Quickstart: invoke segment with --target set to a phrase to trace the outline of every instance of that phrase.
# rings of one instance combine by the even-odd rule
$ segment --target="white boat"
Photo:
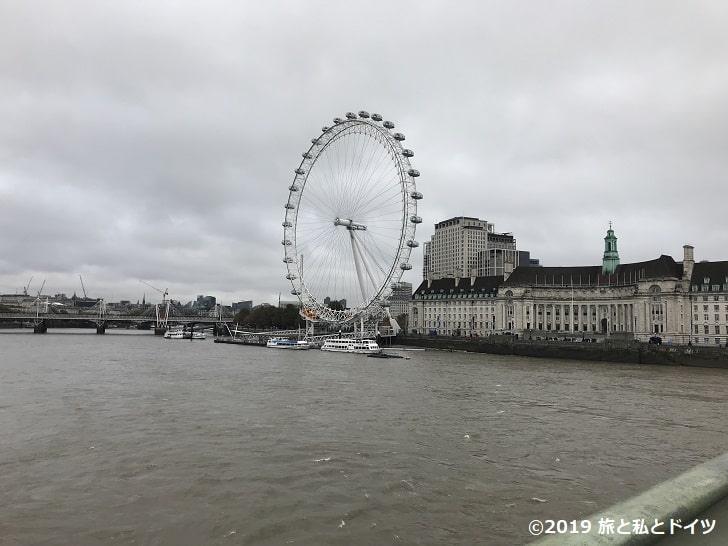
[[[299,340],[284,338],[271,338],[266,342],[266,347],[271,348],[300,350],[305,349],[311,349],[311,344],[304,340]]]
[[[321,348],[322,351],[344,352],[370,354],[379,353],[381,349],[376,341],[368,339],[336,338],[326,339]]]
[[[170,328],[165,332],[163,337],[166,339],[184,339],[185,332],[184,331],[184,327],[180,326],[176,326]]]
[[[206,334],[201,330],[186,331],[184,326],[174,326],[169,329],[165,333],[163,337],[166,339],[183,339],[202,340],[206,339]]]

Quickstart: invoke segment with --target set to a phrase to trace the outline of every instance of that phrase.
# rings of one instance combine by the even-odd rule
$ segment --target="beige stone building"
[[[435,230],[429,242],[424,244],[423,279],[436,279],[475,276],[503,275],[505,263],[517,263],[518,257],[515,238],[509,233],[495,233],[494,224],[477,218],[462,216],[452,218],[435,224]]]
[[[528,337],[601,341],[612,336],[645,341],[658,336],[664,343],[712,345],[725,345],[728,338],[728,262],[694,262],[694,247],[685,244],[681,263],[666,255],[648,261],[626,264],[619,264],[616,238],[610,225],[607,235],[602,265],[579,267],[517,267],[501,276],[477,277],[458,277],[424,281],[414,292],[410,317],[410,331],[435,335],[485,336],[505,333]]]

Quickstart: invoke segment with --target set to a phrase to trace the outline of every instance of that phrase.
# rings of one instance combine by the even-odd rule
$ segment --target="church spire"
[[[619,256],[617,248],[617,239],[612,228],[612,222],[610,221],[606,237],[604,238],[605,244],[605,248],[603,257],[602,272],[603,274],[608,275],[613,274],[619,264]]]

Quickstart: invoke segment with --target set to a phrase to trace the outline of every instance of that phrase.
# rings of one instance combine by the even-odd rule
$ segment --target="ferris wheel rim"
[[[417,214],[417,201],[423,197],[416,189],[415,179],[420,173],[412,168],[409,159],[415,154],[401,145],[405,135],[391,132],[395,125],[376,114],[369,115],[362,111],[359,115],[348,113],[346,119],[335,118],[333,126],[323,127],[320,135],[314,138],[295,172],[294,180],[289,189],[289,198],[285,205],[284,237],[282,243],[285,249],[284,261],[288,270],[287,279],[292,283],[292,292],[301,302],[303,315],[310,319],[332,322],[346,322],[378,309],[391,291],[393,283],[398,282],[406,270],[411,269],[409,262],[412,249],[419,245],[414,240],[416,225],[422,221]],[[380,148],[375,150],[379,157],[384,150],[392,163],[384,169],[394,169],[400,207],[396,243],[386,247],[388,255],[379,256],[378,271],[372,273],[365,258],[368,252],[373,257],[376,244],[369,240],[370,248],[365,248],[364,241],[367,237],[374,238],[377,234],[365,233],[371,229],[356,218],[338,214],[330,219],[335,230],[340,227],[347,231],[362,296],[357,304],[344,310],[333,310],[323,300],[320,287],[312,288],[321,279],[308,279],[304,267],[304,255],[299,253],[299,243],[303,237],[299,228],[302,199],[311,210],[313,199],[304,199],[308,185],[329,183],[310,178],[320,161],[323,165],[328,152],[342,140],[346,144],[362,136],[375,140]],[[387,232],[394,232],[394,177],[380,184],[390,198]],[[364,290],[367,274],[372,288]],[[340,229],[337,235],[340,239],[346,237]],[[392,259],[387,268],[381,262]],[[323,269],[319,268],[317,273],[324,276]],[[340,204],[341,210],[348,210],[346,206]],[[325,232],[322,226],[318,232]],[[304,247],[311,242],[303,242]]]

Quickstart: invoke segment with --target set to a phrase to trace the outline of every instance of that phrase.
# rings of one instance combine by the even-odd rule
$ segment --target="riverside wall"
[[[485,338],[475,338],[452,336],[429,336],[408,335],[397,337],[395,344],[401,345],[449,351],[461,351],[543,358],[568,359],[622,363],[691,366],[721,368],[728,369],[728,349],[724,347],[713,347],[666,345],[652,345],[636,341],[612,341],[606,340],[596,343],[531,340],[516,339],[515,336],[493,336]]]

